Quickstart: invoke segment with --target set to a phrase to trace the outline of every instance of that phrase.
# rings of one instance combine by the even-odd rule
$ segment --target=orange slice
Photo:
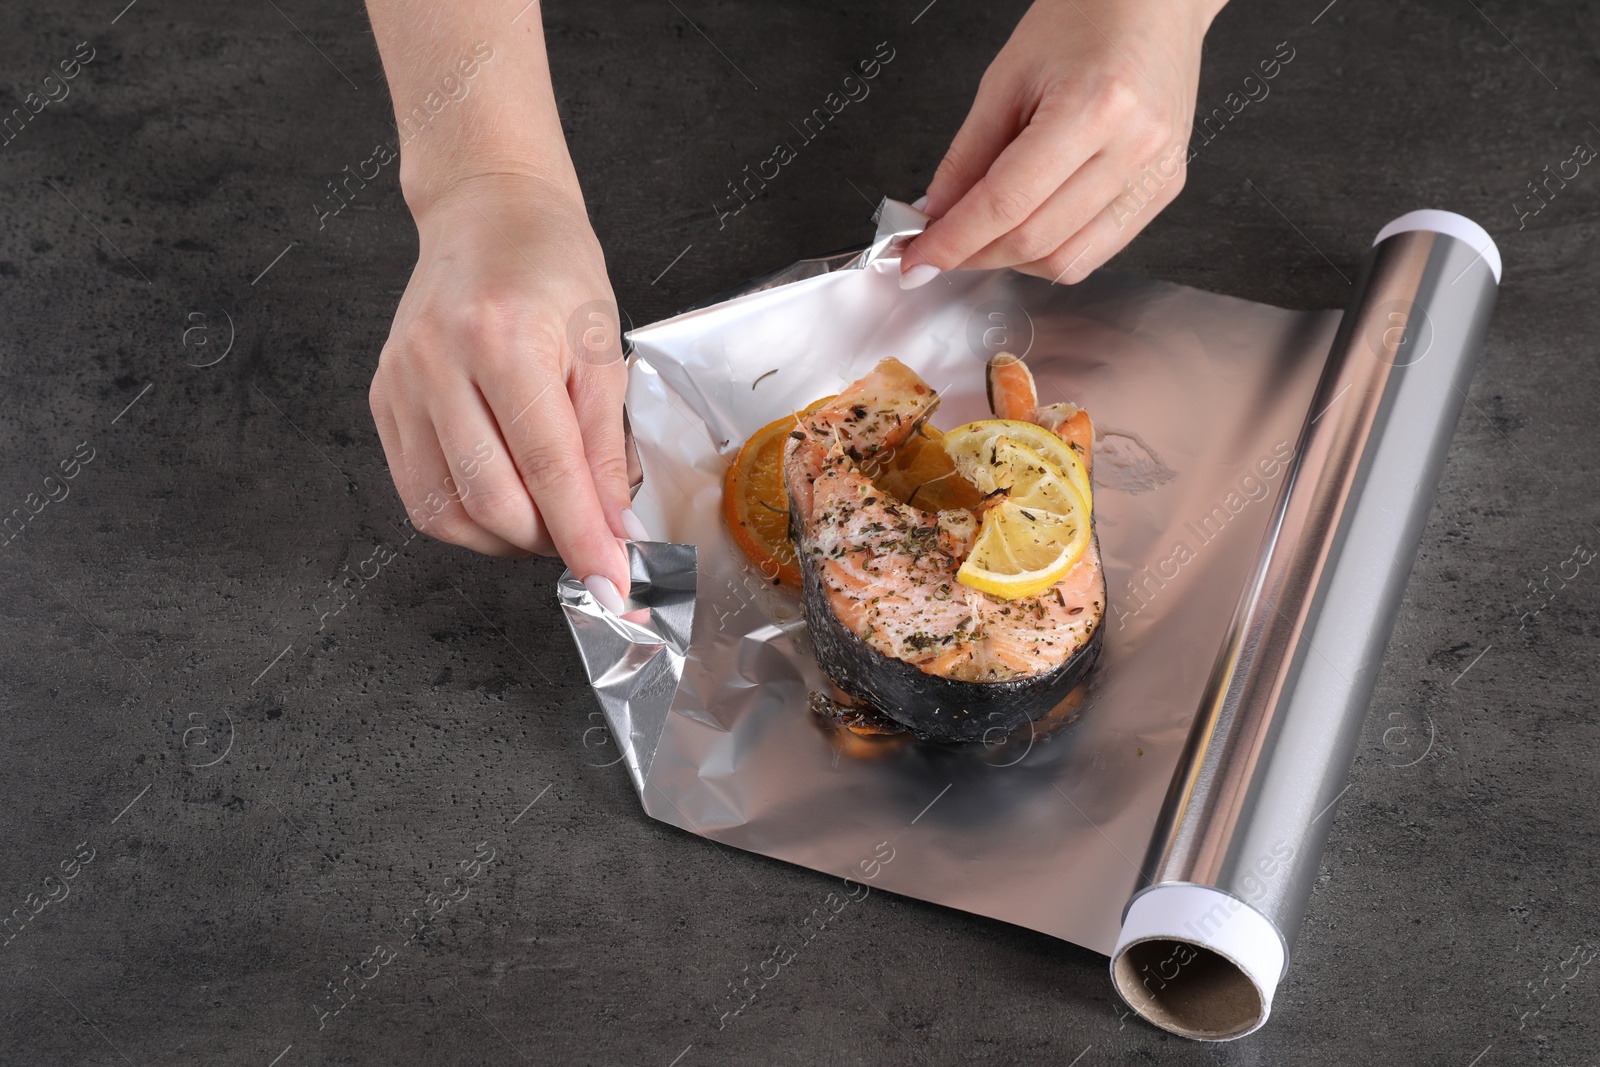
[[[927,512],[975,507],[983,500],[983,493],[959,472],[944,442],[944,434],[930,425],[925,424],[876,468],[867,470],[875,485],[900,501]]]
[[[799,413],[783,417],[759,429],[744,443],[724,477],[723,515],[736,543],[766,580],[794,588],[801,587],[800,571],[788,530],[789,500],[783,476],[783,455],[788,434],[796,428],[799,419],[835,399],[832,395],[818,400]],[[900,501],[929,512],[978,506],[985,494],[960,472],[945,445],[943,433],[926,423],[903,444],[862,465],[863,471],[879,488]]]
[[[750,561],[767,580],[799,589],[802,577],[788,531],[789,500],[783,474],[784,447],[788,434],[796,428],[800,415],[808,414],[834,398],[830,396],[819,400],[800,413],[785,416],[759,429],[746,441],[725,474],[722,511],[733,538]]]

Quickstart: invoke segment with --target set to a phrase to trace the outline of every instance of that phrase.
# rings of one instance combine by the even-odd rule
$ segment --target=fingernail
[[[929,263],[923,263],[912,267],[901,274],[899,281],[900,287],[905,290],[915,289],[929,282],[939,274],[938,268]]]
[[[600,605],[614,614],[621,614],[626,606],[615,585],[608,579],[600,575],[592,575],[583,579],[582,583]]]
[[[630,539],[634,541],[647,541],[651,540],[648,532],[633,510],[630,508],[622,510],[621,515],[622,524]]]
[[[918,211],[925,211],[929,200],[928,196],[925,194],[913,202],[912,201],[911,207]]]

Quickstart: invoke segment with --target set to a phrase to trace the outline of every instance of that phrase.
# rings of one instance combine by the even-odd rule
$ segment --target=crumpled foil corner
[[[636,788],[642,792],[688,657],[693,625],[696,594],[697,552],[695,545],[630,541],[627,545],[632,585],[621,616],[605,610],[569,569],[557,582],[557,595],[610,730]]]

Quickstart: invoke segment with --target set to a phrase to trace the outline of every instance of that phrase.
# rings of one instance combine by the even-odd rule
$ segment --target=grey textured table
[[[6,114],[87,41],[70,93],[9,126],[0,153],[1,515],[24,515],[3,533],[4,676],[0,684],[1,1062],[23,1064],[913,1063],[1588,1064],[1600,1054],[1595,817],[1600,566],[1573,562],[1597,546],[1596,183],[1590,166],[1534,206],[1528,185],[1599,139],[1595,9],[1506,3],[1238,2],[1214,26],[1199,101],[1209,111],[1284,40],[1296,58],[1198,154],[1187,190],[1116,267],[1288,306],[1338,306],[1376,226],[1413,206],[1449,207],[1482,221],[1500,242],[1508,268],[1490,343],[1459,429],[1292,969],[1265,1032],[1223,1048],[1187,1044],[1122,1015],[1099,957],[1029,932],[880,893],[839,917],[745,1014],[718,1030],[719,1001],[831,888],[824,876],[729,850],[648,821],[596,733],[595,708],[551,592],[557,563],[494,561],[396,531],[402,517],[366,407],[366,384],[416,248],[392,164],[319,227],[329,183],[395,137],[374,43],[357,3],[102,2],[9,6],[0,53]],[[767,269],[862,240],[873,201],[919,195],[1021,5],[917,0],[866,6],[650,1],[552,5],[546,16],[563,115],[619,296],[635,323],[652,320]],[[717,219],[730,182],[884,40],[897,52],[875,84],[738,216]],[[408,918],[494,851],[421,937]],[[334,581],[379,570],[319,632]],[[329,990],[357,971],[342,1012]]]

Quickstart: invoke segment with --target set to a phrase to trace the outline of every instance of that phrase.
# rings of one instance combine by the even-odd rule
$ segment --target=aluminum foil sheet
[[[1237,1036],[1173,1016],[1170,997],[1147,998],[1151,947],[1187,936],[1150,919],[1167,898],[1153,890],[1189,886],[1226,896],[1275,935],[1284,961],[1323,839],[1310,818],[1342,781],[1455,414],[1450,404],[1419,401],[1439,381],[1417,376],[1391,345],[1387,374],[1347,379],[1334,374],[1401,306],[1359,309],[1341,333],[1339,311],[1293,312],[1167,283],[1100,272],[1072,288],[1006,271],[952,272],[915,291],[898,288],[898,250],[927,220],[904,203],[885,201],[874,241],[860,252],[799,262],[710,304],[634,331],[627,408],[644,479],[632,506],[660,542],[631,546],[634,586],[624,616],[610,615],[568,574],[558,591],[607,721],[648,814],[701,836],[847,878],[888,841],[894,862],[873,864],[875,886],[1041,931],[1108,955],[1134,953],[1124,994],[1147,1019],[1190,1036]],[[1026,356],[1044,403],[1073,400],[1096,420],[1094,515],[1110,594],[1101,659],[1085,686],[1044,723],[974,745],[856,742],[821,725],[808,709],[810,693],[829,688],[810,653],[797,599],[747,564],[720,519],[721,481],[730,458],[752,431],[856,379],[887,355],[906,362],[941,393],[940,428],[987,416],[983,368],[1002,349]],[[1391,237],[1412,251],[1357,287],[1394,302],[1397,276],[1419,281],[1418,260],[1466,267],[1465,302],[1433,314],[1429,356],[1463,389],[1482,332],[1485,264],[1467,265],[1464,241],[1433,234]],[[1248,920],[1188,941],[1210,952],[1185,977],[1228,994],[1269,966],[1229,955],[1228,939],[1253,930]],[[1266,903],[1239,884],[1254,847],[1283,839],[1297,852]],[[1374,483],[1412,493],[1384,538],[1349,518]],[[1349,685],[1331,687],[1317,664],[1294,652],[1310,623],[1348,631],[1333,644]],[[1364,537],[1363,549],[1392,549],[1384,567],[1339,572],[1340,548]],[[1314,756],[1299,788],[1289,763],[1272,761],[1273,738],[1297,737],[1294,761]],[[1420,295],[1413,285],[1398,330],[1376,335],[1403,347]],[[1345,383],[1346,412],[1317,420],[1317,407]],[[1319,716],[1334,720],[1303,736],[1282,726]],[[1264,616],[1290,619],[1262,651]],[[1256,989],[1254,1028],[1270,1008],[1271,988]],[[1381,433],[1398,416],[1412,425],[1401,437]]]

